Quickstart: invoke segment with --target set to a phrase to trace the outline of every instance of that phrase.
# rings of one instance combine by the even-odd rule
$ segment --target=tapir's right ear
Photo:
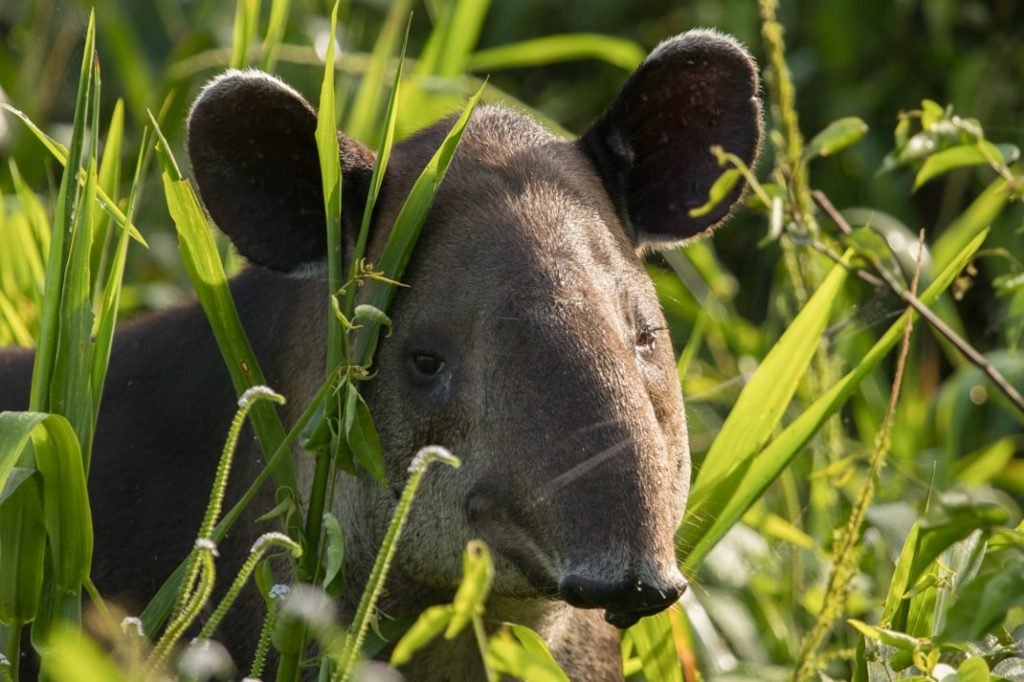
[[[296,91],[274,77],[255,71],[231,71],[208,83],[193,106],[188,125],[188,151],[200,195],[213,220],[248,260],[278,271],[294,273],[317,267],[326,260],[326,233],[322,185],[315,135],[317,120],[314,110]],[[339,134],[341,145],[345,222],[360,217],[375,156],[357,142]]]
[[[638,246],[664,247],[680,243],[710,231],[726,217],[744,188],[741,182],[711,212],[694,218],[689,212],[707,203],[710,188],[723,171],[709,150],[712,145],[719,145],[752,166],[759,152],[762,126],[757,69],[750,55],[734,39],[710,30],[695,30],[665,41],[655,49],[633,74],[614,103],[578,142],[584,152],[588,154]]]

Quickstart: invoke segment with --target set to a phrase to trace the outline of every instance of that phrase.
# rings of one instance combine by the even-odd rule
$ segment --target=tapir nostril
[[[621,581],[605,581],[578,574],[569,574],[562,577],[559,584],[559,592],[563,599],[571,605],[580,608],[604,608],[611,614],[635,614],[634,621],[642,616],[658,613],[672,604],[683,594],[687,585],[685,579],[680,575],[675,576],[672,580],[664,582],[647,582],[636,579]]]

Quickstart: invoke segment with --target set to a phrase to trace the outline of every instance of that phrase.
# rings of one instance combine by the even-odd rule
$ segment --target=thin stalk
[[[260,561],[268,549],[273,546],[287,548],[296,558],[302,555],[302,548],[290,538],[282,533],[271,532],[261,536],[253,546],[250,553],[229,589],[210,618],[204,625],[199,634],[199,639],[208,639],[212,636]]]
[[[366,588],[363,592],[352,626],[347,637],[337,670],[330,681],[337,682],[349,680],[356,665],[372,612],[383,589],[384,581],[397,547],[397,543],[409,513],[411,505],[426,469],[433,461],[441,461],[456,468],[460,466],[460,461],[444,448],[437,446],[428,446],[421,449],[413,459],[409,469],[410,475],[397,506],[376,559]]]
[[[865,281],[878,287],[886,287],[922,316],[934,329],[948,341],[966,358],[987,376],[992,382],[1011,402],[1024,417],[1024,396],[978,351],[917,298],[914,291],[908,291],[892,278],[886,270],[873,263],[875,273],[867,273],[858,268],[854,271]],[[813,195],[816,202],[837,226],[844,235],[852,235],[852,229],[825,194],[816,190]]]
[[[844,607],[859,553],[857,545],[867,510],[873,497],[876,478],[884,466],[890,445],[892,429],[910,344],[913,316],[908,314],[904,331],[887,408],[869,464],[869,469],[848,523],[834,549],[833,567],[821,610],[815,624],[804,641],[799,664],[793,678],[798,682],[810,679],[816,671],[817,661],[816,655],[832,626],[832,622],[838,617]],[[924,234],[923,230],[919,237],[919,246],[911,290],[912,294],[916,294],[920,273]]]
[[[472,620],[475,638],[477,643],[485,673],[488,682],[498,682],[499,678],[488,663],[487,650],[487,644],[488,640],[482,617],[478,614],[474,614]]]

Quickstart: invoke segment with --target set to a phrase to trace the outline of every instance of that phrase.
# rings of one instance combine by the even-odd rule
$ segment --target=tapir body
[[[560,139],[517,112],[487,106],[475,111],[432,209],[392,310],[394,329],[374,357],[375,378],[362,387],[381,436],[388,486],[380,486],[370,475],[338,477],[334,508],[346,537],[346,583],[340,617],[350,620],[417,450],[428,443],[446,446],[464,462],[459,470],[438,466],[427,473],[400,544],[379,611],[390,617],[412,616],[430,605],[450,601],[460,577],[462,551],[470,538],[484,538],[495,558],[496,576],[486,615],[489,622],[516,621],[537,629],[573,680],[622,679],[617,630],[671,605],[686,587],[676,565],[673,536],[686,502],[690,472],[684,409],[664,319],[641,257],[646,250],[677,245],[709,231],[724,220],[741,187],[705,215],[691,215],[722,170],[708,149],[717,144],[752,164],[759,148],[761,123],[756,70],[748,54],[728,37],[696,30],[661,44],[635,73],[611,108],[577,142]],[[271,387],[289,397],[281,416],[290,425],[324,380],[327,313],[324,215],[312,109],[298,94],[270,76],[233,71],[207,85],[189,116],[189,147],[194,179],[211,217],[253,264],[231,282],[243,323]],[[190,549],[237,398],[203,313],[195,304],[130,323],[117,335],[100,416],[89,483],[97,533],[93,577],[102,592],[133,608],[145,603]],[[453,123],[449,118],[403,141],[394,148],[374,217],[368,258],[379,255],[401,202]],[[469,636],[428,648],[402,670],[410,679],[467,680],[482,676],[478,652]],[[375,156],[341,135],[344,207],[341,229],[346,256],[357,232]],[[0,409],[26,409],[30,379],[31,351],[0,352]],[[270,528],[244,520],[220,547],[220,576],[231,576],[255,538]],[[236,494],[263,465],[252,439],[242,445],[232,477]],[[251,646],[259,620],[250,614],[231,621],[224,634],[228,645]],[[311,481],[313,458],[298,454],[300,484]],[[269,493],[254,506],[254,516],[273,505]]]

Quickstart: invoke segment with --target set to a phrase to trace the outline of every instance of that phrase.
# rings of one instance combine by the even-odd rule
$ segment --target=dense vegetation
[[[34,400],[33,410],[67,417],[7,416],[0,426],[0,607],[8,653],[17,651],[15,632],[34,620],[49,632],[58,611],[76,621],[91,536],[82,489],[84,469],[54,464],[88,457],[94,396],[101,388],[112,321],[179,302],[192,291],[199,254],[219,248],[229,274],[241,265],[194,217],[191,194],[174,190],[186,107],[205,80],[230,65],[268,68],[335,112],[340,128],[377,147],[390,121],[400,136],[465,105],[489,75],[482,100],[513,102],[572,132],[584,129],[650,47],[668,35],[704,24],[735,34],[753,50],[764,68],[771,135],[759,168],[746,169],[723,157],[724,184],[744,172],[754,181],[747,209],[711,242],[652,258],[650,264],[677,345],[696,471],[690,507],[677,535],[680,562],[694,583],[681,608],[640,622],[625,638],[627,672],[635,679],[896,679],[1024,679],[1024,404],[1024,182],[1018,148],[1024,144],[1024,8],[1017,2],[772,2],[700,0],[681,8],[670,2],[445,2],[343,3],[338,11],[336,80],[324,79],[331,9],[318,2],[97,2],[93,34],[87,7],[18,0],[0,6],[0,98],[39,129],[7,110],[0,119],[0,280],[0,345],[38,345],[54,362],[37,377],[59,401]],[[174,622],[148,645],[125,636],[122,674],[101,666],[98,652],[55,631],[55,679],[107,679],[157,667],[170,655],[182,629]],[[538,680],[559,678],[529,633],[517,629],[486,642],[492,667]],[[456,602],[468,624],[487,589],[486,551],[477,546],[467,553],[467,580]],[[165,595],[165,615],[198,609],[206,554],[192,562],[199,589]],[[57,325],[96,348],[81,365],[58,361]],[[330,626],[315,633],[343,673],[358,649]],[[284,433],[265,403],[247,406],[270,454]],[[43,611],[26,586],[41,582],[44,556],[60,558],[44,582],[65,598]],[[389,101],[408,10],[414,10],[400,95]],[[17,545],[13,531],[35,515],[47,533]],[[373,445],[345,433],[362,465],[373,468]],[[223,274],[214,268],[196,294],[216,301]],[[339,310],[348,318],[384,319],[347,299]],[[386,283],[375,269],[351,274],[382,287],[379,308],[386,308]],[[43,290],[93,301],[94,316]],[[82,184],[60,173],[61,154],[82,171]],[[68,270],[92,276],[66,279],[52,256],[81,265]],[[299,577],[322,563],[316,555],[295,562]],[[92,237],[52,246],[71,227]],[[60,505],[54,506],[54,468],[62,473]],[[277,679],[288,679],[294,660],[284,655]],[[141,248],[125,224],[137,225],[149,248]],[[429,176],[412,209],[429,202]],[[155,119],[163,134],[150,164]],[[269,542],[291,549],[295,541],[280,535]],[[86,60],[95,39],[99,71]],[[369,358],[349,356],[345,366],[367,365]],[[364,378],[351,373],[333,380],[352,384]],[[40,144],[44,133],[67,147]],[[385,279],[401,274],[379,263]]]

